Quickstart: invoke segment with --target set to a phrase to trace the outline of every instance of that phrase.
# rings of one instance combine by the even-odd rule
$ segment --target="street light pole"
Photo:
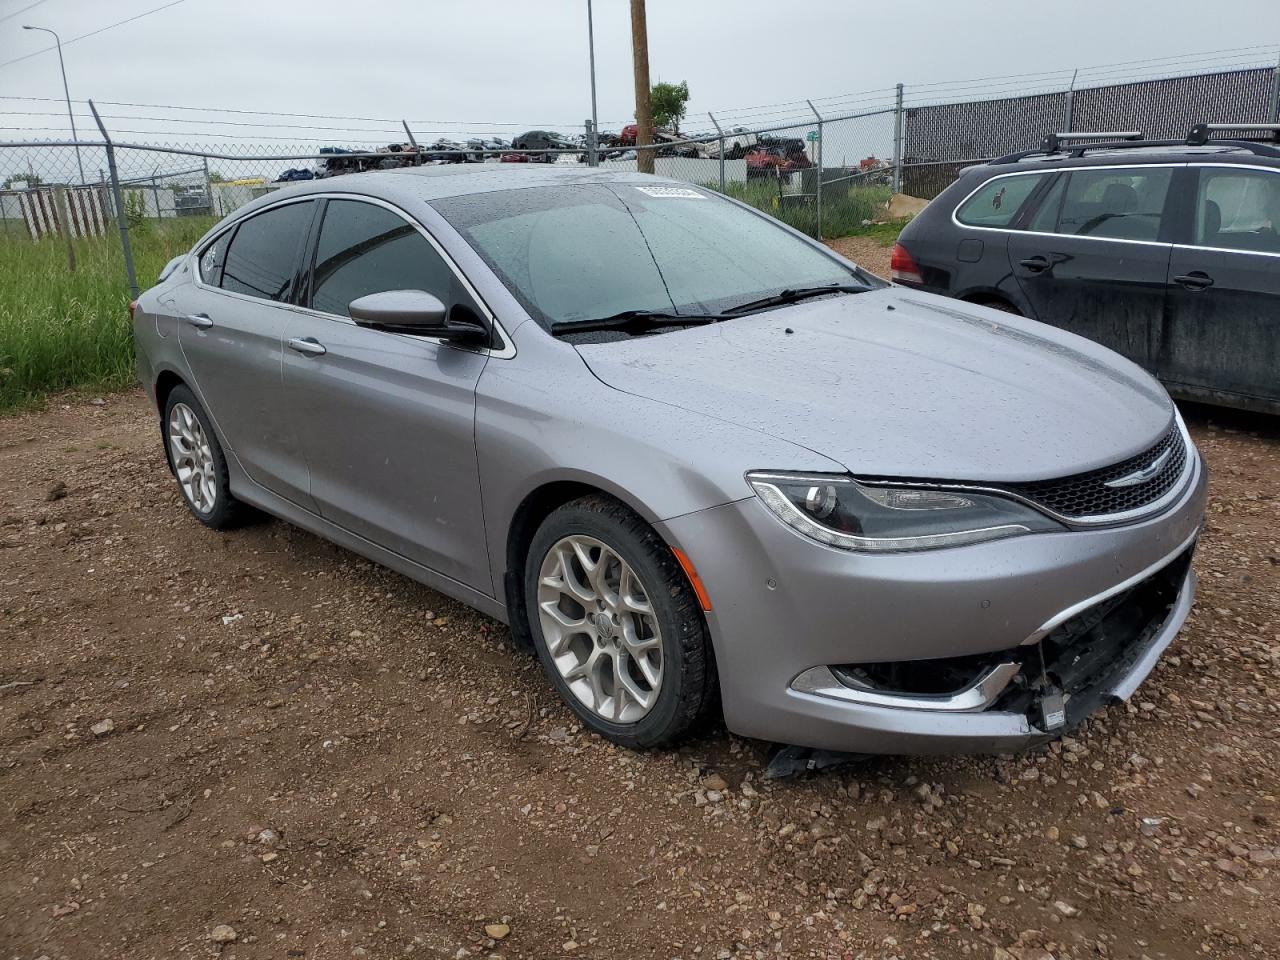
[[[597,110],[596,75],[595,67],[593,17],[592,0],[587,0],[591,97],[591,129],[588,146],[591,165],[595,166],[598,162],[598,155],[596,149],[599,133]]]
[[[74,118],[74,114],[71,101],[59,36],[56,32],[51,29],[28,25],[23,25],[23,30],[31,30],[49,33],[54,36],[57,49],[72,135],[72,139],[78,143],[75,147],[81,185],[85,184],[85,178]]]

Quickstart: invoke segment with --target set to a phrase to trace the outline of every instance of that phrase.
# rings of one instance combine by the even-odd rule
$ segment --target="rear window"
[[[237,228],[226,256],[222,271],[221,286],[226,290],[277,302],[287,301],[291,296],[300,244],[312,218],[314,201],[304,201],[278,207],[250,217]]]
[[[1280,174],[1229,168],[1201,169],[1196,212],[1196,244],[1206,246],[1253,252],[1280,253]]]
[[[1047,175],[1046,173],[996,177],[981,187],[964,202],[957,212],[956,217],[963,224],[982,227],[1008,227],[1037,186]]]

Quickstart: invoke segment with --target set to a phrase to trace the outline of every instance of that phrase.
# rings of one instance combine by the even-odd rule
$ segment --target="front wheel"
[[[582,498],[557,509],[547,518],[533,539],[526,565],[525,594],[535,646],[550,681],[584,724],[613,742],[633,748],[655,747],[678,738],[703,714],[714,695],[715,674],[706,627],[696,595],[670,549],[647,523],[618,501],[601,495]]]

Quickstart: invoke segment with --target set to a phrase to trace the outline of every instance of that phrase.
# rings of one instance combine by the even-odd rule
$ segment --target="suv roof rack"
[[[1046,134],[1037,149],[1014,152],[988,162],[992,164],[1015,163],[1030,157],[1065,153],[1074,158],[1082,157],[1086,151],[1137,148],[1203,146],[1211,144],[1247,151],[1259,156],[1280,158],[1280,146],[1258,140],[1230,138],[1212,139],[1212,133],[1220,131],[1245,131],[1268,130],[1280,145],[1280,123],[1256,123],[1251,124],[1197,124],[1182,140],[1146,140],[1140,131],[1104,132],[1077,131]],[[1072,146],[1066,145],[1073,140],[1101,141],[1078,144]]]
[[[1207,144],[1216,132],[1265,130],[1271,132],[1271,139],[1280,142],[1280,123],[1246,123],[1236,124],[1214,123],[1202,123],[1194,126],[1188,134],[1186,140],[1186,144],[1197,146]],[[1255,143],[1259,141],[1248,139],[1230,138],[1228,142],[1235,143]]]

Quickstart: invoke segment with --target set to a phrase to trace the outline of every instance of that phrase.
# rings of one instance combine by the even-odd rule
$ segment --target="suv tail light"
[[[917,284],[923,283],[920,269],[907,249],[900,243],[895,243],[891,255],[891,280]]]

